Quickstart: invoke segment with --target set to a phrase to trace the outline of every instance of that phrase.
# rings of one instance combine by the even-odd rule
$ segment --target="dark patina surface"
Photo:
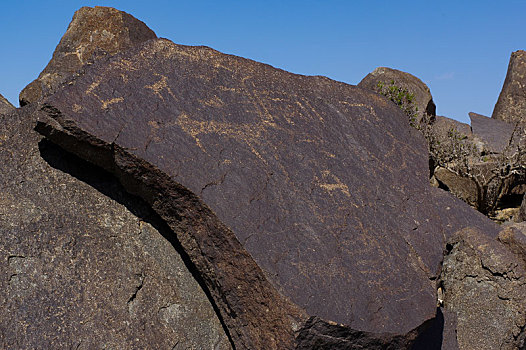
[[[290,338],[310,314],[362,331],[408,334],[436,316],[436,278],[439,272],[445,239],[457,230],[468,225],[482,228],[493,237],[497,228],[483,216],[443,191],[428,186],[427,150],[423,138],[408,125],[407,117],[390,101],[371,92],[322,77],[300,76],[207,48],[181,46],[159,38],[93,65],[68,86],[43,102],[38,130],[55,142],[116,174],[127,189],[146,200],[177,234],[183,246],[208,285],[235,342],[241,347],[289,347]]]

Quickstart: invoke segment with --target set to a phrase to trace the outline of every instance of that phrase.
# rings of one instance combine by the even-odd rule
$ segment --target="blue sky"
[[[503,84],[511,51],[526,49],[526,32],[525,28],[526,0],[498,1],[344,1],[337,0],[269,1],[134,1],[64,1],[52,0],[44,1],[4,1],[0,15],[0,41],[2,48],[0,59],[0,93],[18,106],[18,92],[39,74],[49,60],[55,47],[66,29],[75,10],[83,6],[111,6],[127,12],[142,20],[160,36],[181,44],[210,46],[220,51],[246,57],[297,73],[313,75],[323,75],[355,85],[375,67],[385,66],[413,73],[429,85],[437,107],[437,113],[466,122],[470,111],[490,116]]]

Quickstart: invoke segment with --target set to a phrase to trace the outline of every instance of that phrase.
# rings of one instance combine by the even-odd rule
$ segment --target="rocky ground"
[[[520,112],[522,52],[513,53],[506,83],[492,118],[472,114],[470,126],[437,115],[429,88],[413,75],[388,68],[377,68],[356,87],[325,78],[296,75],[263,64],[201,47],[182,46],[157,37],[146,25],[130,15],[111,8],[99,7],[78,10],[47,67],[20,95],[21,109],[0,98],[0,157],[5,165],[0,175],[0,305],[0,345],[6,349],[35,348],[202,349],[516,349],[524,347],[526,320],[524,309],[526,266],[525,220],[524,119]],[[386,85],[405,99],[384,98]]]

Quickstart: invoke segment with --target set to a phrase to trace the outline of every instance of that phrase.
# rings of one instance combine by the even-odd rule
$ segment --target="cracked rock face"
[[[505,121],[512,124],[520,123],[521,124],[526,124],[526,51],[520,50],[511,54],[509,65],[505,81],[492,115],[493,118]]]
[[[0,159],[2,166],[0,177],[0,343],[1,349],[148,349],[230,349],[230,343],[207,297],[186,266],[179,253],[169,241],[171,233],[157,221],[148,206],[127,194],[110,175],[46,142],[33,129],[35,122],[27,108],[9,116],[0,116]]]
[[[31,83],[21,92],[19,97],[21,106],[38,101],[41,97],[51,94],[70,76],[86,64],[98,59],[102,55],[107,54],[111,55],[127,49],[145,41],[156,37],[155,33],[142,22],[127,13],[111,8],[98,6],[93,8],[84,7],[76,11],[68,28],[54,52],[51,60],[36,80]]]
[[[444,291],[444,308],[457,314],[457,336],[460,349],[512,349],[523,348],[525,336],[524,329],[526,325],[526,272],[524,263],[525,231],[520,232],[510,227],[499,234],[499,240],[491,239],[477,229],[469,228],[458,232],[449,241],[442,272],[442,284]]]
[[[1,95],[0,96],[0,115],[2,114],[6,114],[14,110],[15,108],[10,102]]]
[[[436,280],[446,238],[459,229],[474,224],[493,237],[498,230],[488,219],[442,191],[429,187],[427,149],[421,136],[407,125],[407,117],[392,103],[374,93],[321,77],[300,76],[203,47],[186,47],[159,38],[94,64],[68,86],[45,100],[39,114],[39,131],[67,149],[115,173],[127,190],[143,198],[174,231],[209,288],[236,345],[240,348],[291,348],[295,334],[314,345],[333,322],[383,340],[387,332],[409,344],[436,312]],[[351,333],[336,331],[342,338]],[[312,321],[315,316],[327,325]]]

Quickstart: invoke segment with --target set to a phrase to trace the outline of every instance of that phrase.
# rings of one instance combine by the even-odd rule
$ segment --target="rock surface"
[[[41,141],[42,137],[33,130],[34,124],[29,106],[8,116],[0,116],[0,190],[0,349],[231,349],[230,343],[209,300],[178,252],[170,242],[174,236],[142,201],[127,194],[113,177],[90,164],[66,153],[48,141]]]
[[[432,125],[433,131],[435,133],[441,134],[445,134],[452,129],[462,135],[469,135],[472,133],[470,125],[444,116],[436,116],[434,121]]]
[[[450,170],[446,168],[441,167],[437,167],[434,172],[434,176],[439,183],[441,188],[446,189],[454,195],[475,208],[477,204],[477,188],[475,183],[470,178],[459,175]]]
[[[514,144],[513,143],[512,137],[514,133],[514,126],[506,122],[497,119],[493,119],[476,113],[470,112],[469,115],[471,122],[471,128],[474,135],[479,137],[484,142],[484,150],[490,153],[502,153],[508,147]]]
[[[458,232],[449,240],[441,277],[444,294],[444,307],[457,315],[457,336],[460,349],[512,349],[523,348],[526,334],[524,330],[526,326],[526,272],[524,262],[524,232],[519,236],[515,229],[509,228],[499,234],[499,242],[476,229],[468,228]],[[521,256],[512,252],[510,246],[514,247]]]
[[[134,46],[149,39],[156,38],[156,34],[142,22],[127,13],[111,8],[98,6],[93,8],[84,7],[76,11],[68,28],[54,52],[51,60],[36,80],[31,83],[21,92],[19,97],[21,106],[37,101],[43,96],[51,94],[69,77],[84,65],[93,61],[106,54],[114,54]]]
[[[15,108],[10,102],[1,95],[0,96],[0,114],[6,114],[14,110]]]
[[[508,122],[513,125],[517,123],[526,125],[526,51],[520,50],[512,53],[509,64],[507,73],[502,90],[500,94],[492,115],[492,118]]]
[[[410,92],[414,94],[415,101],[414,103],[418,110],[418,123],[423,117],[424,113],[426,113],[433,118],[436,114],[436,107],[431,95],[429,87],[418,78],[408,73],[394,69],[385,67],[379,67],[362,79],[358,85],[359,87],[376,91],[378,83],[390,84],[391,80],[396,85],[406,89]]]
[[[175,232],[205,282],[238,348],[292,348],[294,334],[304,334],[312,325],[313,317],[320,317],[316,329],[329,329],[333,320],[349,332],[382,333],[370,339],[392,337],[408,345],[436,314],[436,279],[439,272],[445,237],[470,224],[495,237],[497,229],[488,219],[443,192],[428,186],[427,151],[423,138],[408,125],[404,114],[386,99],[371,92],[324,78],[294,75],[262,64],[217,52],[209,48],[180,46],[160,38],[96,63],[72,83],[43,102],[38,130],[55,142],[116,174],[127,190],[142,197]],[[323,338],[324,334],[300,339],[300,346],[308,346]]]

